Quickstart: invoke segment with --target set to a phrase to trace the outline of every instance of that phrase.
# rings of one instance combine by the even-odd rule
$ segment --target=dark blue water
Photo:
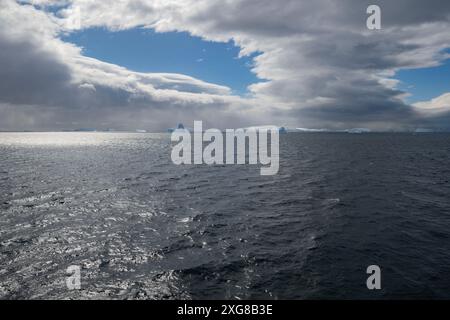
[[[259,166],[176,166],[171,163],[169,134],[36,133],[0,134],[0,298],[144,299],[205,298],[245,299],[380,298],[450,298],[450,134],[289,134],[281,136],[279,175],[260,177]],[[382,291],[369,291],[366,286],[366,267],[373,264],[380,265],[382,272]],[[81,290],[70,291],[66,287],[66,268],[71,265],[81,266]]]

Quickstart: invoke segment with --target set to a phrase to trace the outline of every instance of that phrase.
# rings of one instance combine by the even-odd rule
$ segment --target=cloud
[[[429,101],[424,101],[413,104],[414,107],[417,112],[422,113],[426,115],[438,115],[444,113],[450,112],[450,93],[446,93]]]
[[[275,122],[293,126],[342,128],[365,127],[373,129],[414,128],[424,123],[430,126],[449,127],[449,123],[445,122],[447,109],[437,114],[434,107],[425,107],[425,103],[412,106],[403,101],[406,93],[396,88],[395,72],[402,69],[436,66],[449,57],[447,49],[450,45],[450,3],[436,0],[359,1],[345,0],[340,1],[322,0],[310,1],[288,0],[279,1],[159,0],[152,1],[136,0],[107,2],[90,0],[56,1],[28,1],[31,5],[20,5],[10,0],[1,0],[3,9],[0,14],[0,64],[7,66],[0,74],[8,82],[0,85],[1,103],[20,106],[38,105],[42,108],[54,108],[47,113],[63,119],[75,119],[79,122],[102,119],[112,125],[153,126],[159,130],[177,119],[198,117],[215,125],[235,127],[242,125]],[[250,98],[242,98],[231,95],[229,88],[209,83],[183,75],[137,73],[121,67],[83,56],[81,49],[60,40],[59,34],[70,31],[78,17],[82,28],[105,27],[111,30],[121,30],[139,27],[153,28],[159,32],[174,31],[186,31],[207,40],[227,42],[232,39],[241,49],[241,56],[258,52],[251,69],[262,81],[249,86]],[[372,31],[366,29],[366,9],[369,4],[378,4],[382,9],[382,30]],[[55,14],[45,11],[45,5],[60,5],[60,10]],[[436,106],[439,102],[429,102],[427,106]]]
[[[240,110],[232,111],[238,103],[241,111],[245,109],[245,102],[239,104],[240,98],[229,95],[231,91],[228,87],[205,82],[185,75],[164,73],[144,73],[134,72],[119,66],[83,56],[81,48],[62,41],[58,36],[61,31],[60,22],[53,16],[30,5],[19,5],[13,1],[1,0],[0,23],[0,98],[1,112],[0,129],[6,130],[37,129],[56,129],[71,128],[81,125],[85,127],[113,127],[119,129],[126,129],[138,127],[148,127],[155,130],[160,130],[170,126],[178,119],[198,117],[199,119],[216,116],[231,122],[239,122]]]
[[[419,128],[438,129],[443,130],[448,130],[450,122],[450,93],[446,93],[428,101],[424,101],[413,104],[413,109],[415,113],[417,126]]]

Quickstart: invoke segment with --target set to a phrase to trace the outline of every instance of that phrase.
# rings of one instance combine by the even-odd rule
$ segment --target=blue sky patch
[[[425,101],[430,100],[450,91],[450,59],[445,61],[442,65],[430,68],[416,69],[402,70],[398,72],[395,78],[401,81],[397,88],[410,93],[412,95],[406,99],[408,103],[414,103],[420,101]]]
[[[235,95],[245,95],[250,84],[261,81],[251,70],[253,59],[258,53],[238,59],[239,49],[232,41],[224,43],[205,41],[198,37],[194,37],[185,32],[179,32],[157,33],[150,29],[135,29],[113,32],[103,28],[93,28],[75,32],[63,37],[64,41],[70,42],[84,48],[83,55],[122,66],[134,71],[143,72],[178,73],[190,76],[209,82],[230,87]]]

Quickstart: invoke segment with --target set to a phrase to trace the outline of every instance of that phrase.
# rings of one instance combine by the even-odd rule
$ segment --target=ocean
[[[0,299],[359,299],[450,298],[450,134],[419,134],[381,133],[361,134],[327,133],[291,133],[280,136],[280,169],[276,176],[261,176],[258,165],[173,165],[170,158],[171,148],[170,134],[122,133],[0,133]],[[81,268],[81,290],[69,290],[66,285],[67,268],[74,265]],[[377,264],[381,270],[381,290],[368,290],[366,268]]]

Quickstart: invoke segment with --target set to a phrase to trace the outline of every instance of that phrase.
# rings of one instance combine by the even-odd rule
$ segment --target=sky
[[[136,28],[112,32],[104,28],[90,28],[90,29],[73,32],[63,37],[64,40],[83,48],[83,55],[125,67],[130,70],[141,72],[161,72],[185,74],[205,81],[227,86],[232,89],[233,94],[246,95],[248,86],[259,81],[257,76],[251,72],[252,60],[258,53],[239,58],[239,47],[235,46],[231,40],[227,42],[219,42],[205,41],[198,37],[191,36],[186,32],[175,32],[157,33],[151,29]]]
[[[403,90],[411,94],[407,99],[408,103],[413,103],[421,101],[425,101],[441,95],[450,92],[450,60],[446,60],[438,66],[427,68],[401,70],[396,74],[395,78],[401,81],[398,87]]]
[[[364,128],[382,131],[386,130],[411,131],[418,129],[450,130],[450,3],[438,0],[366,0],[279,0],[120,0],[112,2],[89,0],[0,0],[0,130],[62,130],[85,128],[162,131],[181,122],[188,124],[201,119],[207,127],[228,128],[269,124],[292,127],[337,129]],[[381,30],[368,30],[366,9],[371,3],[381,7]]]

